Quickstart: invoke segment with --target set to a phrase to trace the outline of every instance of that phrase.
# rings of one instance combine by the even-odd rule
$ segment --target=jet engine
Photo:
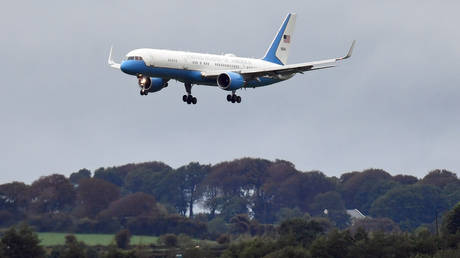
[[[243,77],[241,74],[233,72],[228,72],[218,75],[217,79],[217,83],[220,88],[224,90],[231,91],[233,91],[239,89],[245,85],[245,82]]]
[[[142,90],[146,92],[155,92],[159,91],[168,85],[167,80],[162,79],[164,78],[159,78],[153,77],[151,78],[147,76],[139,76],[138,79],[138,83]]]

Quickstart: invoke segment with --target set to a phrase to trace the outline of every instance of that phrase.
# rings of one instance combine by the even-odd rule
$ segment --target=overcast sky
[[[194,161],[214,163],[248,156],[292,161],[301,171],[320,170],[329,176],[370,168],[382,168],[393,174],[405,173],[421,177],[434,168],[445,168],[458,173],[460,169],[460,31],[460,1],[232,1],[42,1],[7,1],[0,10],[0,88],[0,183],[15,181],[30,182],[50,173],[69,174],[81,168],[92,169],[135,162],[158,160],[175,167]],[[195,86],[192,93],[199,99],[196,106],[182,103],[183,84],[171,81],[169,87],[146,97],[140,96],[136,79],[106,65],[110,45],[114,44],[114,58],[119,60],[132,49],[144,47],[215,53],[233,53],[239,56],[262,57],[288,11],[298,14],[288,63],[303,62],[345,55],[353,38],[358,40],[353,57],[336,68],[297,75],[290,80],[267,87],[238,91],[244,101],[240,104],[230,104],[225,99],[227,92],[213,87]]]

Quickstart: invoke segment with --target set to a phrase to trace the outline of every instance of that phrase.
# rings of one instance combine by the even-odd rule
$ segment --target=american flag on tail
[[[283,42],[286,43],[290,43],[290,35],[283,35]]]

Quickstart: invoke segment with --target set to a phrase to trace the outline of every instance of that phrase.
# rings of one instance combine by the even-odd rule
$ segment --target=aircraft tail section
[[[291,42],[296,20],[296,14],[289,13],[283,23],[276,36],[273,40],[264,57],[263,56],[263,60],[278,64],[283,65],[287,64],[287,61]]]

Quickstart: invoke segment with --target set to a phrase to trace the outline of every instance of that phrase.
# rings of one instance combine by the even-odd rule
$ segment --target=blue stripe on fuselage
[[[155,67],[146,66],[145,62],[141,60],[126,60],[121,63],[120,69],[125,73],[132,75],[136,75],[140,74],[149,76],[150,77],[156,77],[170,79],[175,79],[182,82],[187,82],[193,84],[209,85],[213,86],[217,86],[216,80],[212,79],[203,78],[200,71],[194,70],[177,69],[173,68]],[[258,80],[251,80],[247,82],[246,87],[259,87],[268,85],[282,81],[283,80],[278,79],[274,79],[260,76]]]

